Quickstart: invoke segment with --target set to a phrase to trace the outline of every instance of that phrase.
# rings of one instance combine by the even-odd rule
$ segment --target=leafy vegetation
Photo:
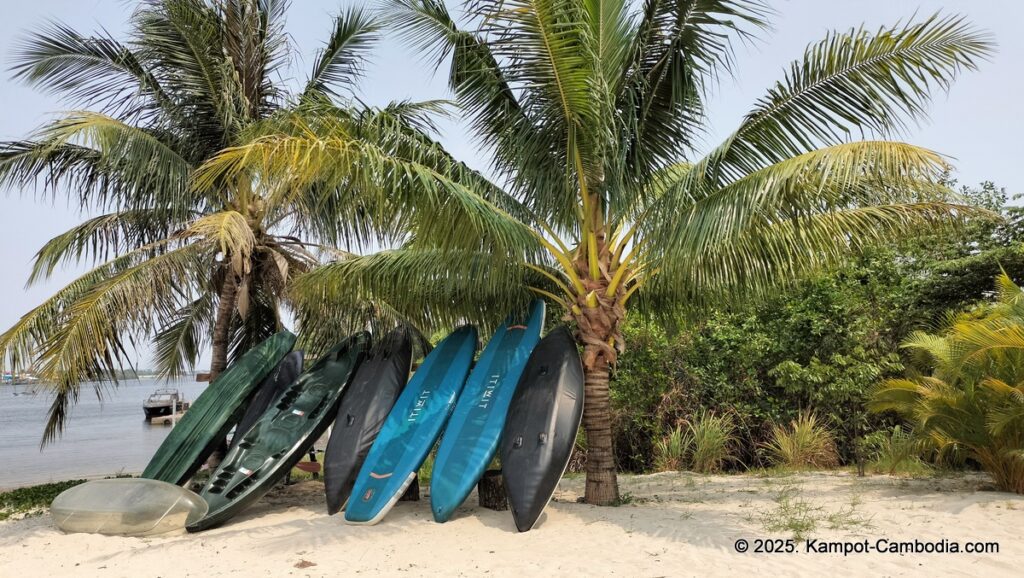
[[[1024,292],[1005,275],[998,279],[998,300],[995,304],[952,318],[946,330],[936,334],[917,332],[904,344],[917,358],[917,367],[907,377],[887,380],[876,387],[870,406],[875,411],[894,410],[910,421],[919,435],[928,436],[942,458],[956,462],[970,460],[989,473],[1001,489],[1024,494]]]
[[[911,359],[899,345],[918,328],[935,326],[948,312],[970,307],[993,296],[991,277],[1003,267],[1013,278],[1024,279],[1024,245],[1019,208],[1010,204],[1006,191],[988,182],[976,187],[958,187],[966,199],[999,215],[999,219],[977,219],[962,231],[930,236],[864,252],[852,263],[802,281],[789,290],[761,300],[715,310],[700,318],[666,325],[657,320],[634,316],[624,329],[632,353],[622,358],[611,386],[617,459],[622,468],[636,472],[655,469],[653,440],[662,440],[679,424],[705,409],[734,416],[738,440],[734,467],[768,465],[757,450],[770,439],[772,426],[795,419],[801,408],[813,408],[833,430],[841,460],[887,471],[894,466],[902,476],[924,473],[934,455],[928,450],[899,464],[879,462],[883,448],[900,422],[893,413],[874,414],[866,410],[873,386],[881,380],[902,376]],[[912,435],[904,426],[901,435]]]
[[[919,438],[912,432],[905,430],[902,426],[898,425],[889,431],[879,431],[873,432],[865,438],[865,443],[871,470],[876,473],[916,477],[931,474],[935,469],[921,457],[929,453],[928,440]]]
[[[62,492],[72,487],[86,482],[86,480],[70,480],[66,481],[45,484],[22,488],[0,493],[0,521],[16,514],[30,513],[43,508],[48,508],[51,502]]]

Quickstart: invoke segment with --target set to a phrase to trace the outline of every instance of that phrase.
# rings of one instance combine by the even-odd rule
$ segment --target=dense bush
[[[613,384],[612,397],[616,412],[617,452],[621,467],[638,472],[652,467],[648,457],[654,455],[652,443],[702,409],[735,416],[736,435],[741,439],[738,461],[752,466],[762,462],[755,449],[768,439],[772,424],[790,422],[804,408],[813,408],[839,433],[840,449],[846,457],[852,456],[852,440],[871,428],[891,425],[881,418],[868,416],[864,410],[867,388],[880,379],[899,375],[903,369],[897,346],[904,333],[900,307],[895,302],[900,284],[895,275],[867,257],[863,264],[845,269],[839,274],[811,280],[785,294],[741,310],[714,312],[702,322],[670,335],[655,322],[632,321],[625,332],[632,354],[624,357]]]
[[[766,299],[702,313],[699,322],[687,322],[669,331],[662,323],[635,315],[624,330],[630,353],[623,357],[612,384],[617,459],[621,468],[636,472],[655,468],[656,445],[702,410],[733,416],[738,444],[735,465],[767,465],[760,449],[771,439],[773,425],[789,423],[804,410],[813,410],[834,433],[840,458],[847,463],[856,460],[865,437],[877,431],[890,432],[899,420],[894,414],[871,414],[865,408],[872,385],[902,375],[909,359],[899,346],[913,331],[933,326],[950,313],[992,296],[991,279],[1003,268],[1015,279],[1024,279],[1024,229],[1020,209],[1007,206],[1007,193],[988,182],[977,188],[961,190],[970,202],[1000,213],[1003,219],[977,220],[958,233],[944,231],[910,241],[903,246],[869,250],[845,267],[818,275]]]

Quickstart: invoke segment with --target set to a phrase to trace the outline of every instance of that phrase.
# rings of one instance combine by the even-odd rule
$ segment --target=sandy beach
[[[1024,497],[993,491],[985,476],[975,475],[909,480],[878,476],[860,478],[844,473],[818,473],[781,476],[706,476],[674,473],[623,477],[622,488],[628,502],[622,506],[601,508],[575,503],[582,491],[582,478],[564,479],[553,502],[533,532],[517,534],[509,513],[480,509],[472,495],[453,520],[443,525],[432,522],[426,501],[401,503],[379,526],[354,528],[324,514],[321,483],[310,481],[279,489],[241,517],[223,527],[194,536],[183,532],[142,539],[59,533],[46,514],[0,523],[0,565],[6,576],[334,576],[346,574],[479,576],[582,575],[643,576],[722,576],[743,573],[818,575],[824,572],[854,572],[888,576],[935,575],[1012,575],[1024,564],[1024,547],[1018,538],[1024,524]],[[827,547],[827,542],[878,544],[879,539],[895,542],[918,541],[966,548],[968,542],[997,542],[999,553],[809,553],[807,549]],[[782,549],[795,534],[804,539],[793,543],[794,552],[752,553],[758,539],[775,538]],[[749,552],[737,553],[736,542],[747,539]]]

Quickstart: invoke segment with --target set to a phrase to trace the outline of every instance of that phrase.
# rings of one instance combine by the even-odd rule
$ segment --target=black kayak
[[[563,326],[551,332],[534,348],[512,399],[501,442],[500,453],[504,481],[515,523],[520,532],[530,531],[550,500],[570,458],[582,417],[584,397],[584,374],[576,343],[569,331]]]
[[[244,435],[266,411],[274,399],[278,397],[285,388],[294,383],[301,373],[304,360],[303,351],[291,351],[264,380],[258,387],[243,416],[236,427],[230,446],[232,448],[237,445]]]
[[[262,497],[278,480],[286,475],[324,432],[335,415],[339,400],[365,354],[369,339],[368,333],[362,332],[348,338],[326,354],[287,388],[229,452],[200,493],[210,507],[207,516],[187,527],[188,532],[197,532],[220,525]]]
[[[351,493],[358,473],[396,400],[408,381],[412,359],[412,344],[408,329],[397,329],[385,336],[374,348],[373,352],[363,362],[343,396],[324,456],[324,481],[329,515],[333,515],[343,508]]]

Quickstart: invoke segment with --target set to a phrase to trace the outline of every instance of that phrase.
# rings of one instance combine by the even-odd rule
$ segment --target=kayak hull
[[[302,351],[291,351],[260,384],[251,400],[248,404],[242,418],[237,424],[230,448],[234,447],[242,437],[266,411],[274,399],[278,398],[283,390],[294,382],[302,372],[304,357]]]
[[[230,430],[241,418],[244,404],[251,396],[254,390],[292,348],[296,339],[290,332],[282,331],[253,348],[225,370],[191,405],[190,409],[180,419],[165,439],[143,472],[141,477],[181,485],[194,475],[213,451],[221,444]]]
[[[495,332],[473,369],[454,410],[439,446],[431,480],[431,509],[436,522],[446,522],[469,495],[495,456],[511,400],[530,354],[539,340],[545,317],[544,301],[537,300],[532,304],[525,325],[511,318]]]
[[[566,328],[560,327],[541,340],[531,355],[511,403],[502,437],[500,453],[503,477],[512,513],[518,530],[524,532],[532,529],[549,502],[570,459],[582,417],[584,400],[584,374],[575,340]]]
[[[379,434],[357,475],[354,487],[345,509],[345,521],[354,524],[376,524],[386,515],[408,487],[436,442],[464,385],[477,345],[477,332],[473,326],[465,326],[455,331],[435,347],[415,373],[389,413]]]
[[[398,329],[385,336],[361,365],[343,397],[334,422],[324,457],[324,482],[328,512],[330,516],[341,510],[351,494],[356,475],[364,462],[388,415],[409,379],[412,357],[412,341],[408,331],[404,329]]]
[[[117,478],[91,481],[71,488],[58,495],[51,504],[50,513],[57,528],[68,533],[93,533],[126,536],[148,536],[182,529],[189,523],[202,518],[207,513],[207,505],[201,497],[190,491],[179,486],[156,480],[133,478]]]
[[[363,358],[368,342],[367,333],[359,333],[345,340],[325,355],[282,393],[228,454],[202,490],[201,495],[209,505],[209,512],[204,518],[187,526],[188,531],[196,532],[221,525],[266,494],[278,480],[286,475],[325,431],[334,416],[341,396]]]

